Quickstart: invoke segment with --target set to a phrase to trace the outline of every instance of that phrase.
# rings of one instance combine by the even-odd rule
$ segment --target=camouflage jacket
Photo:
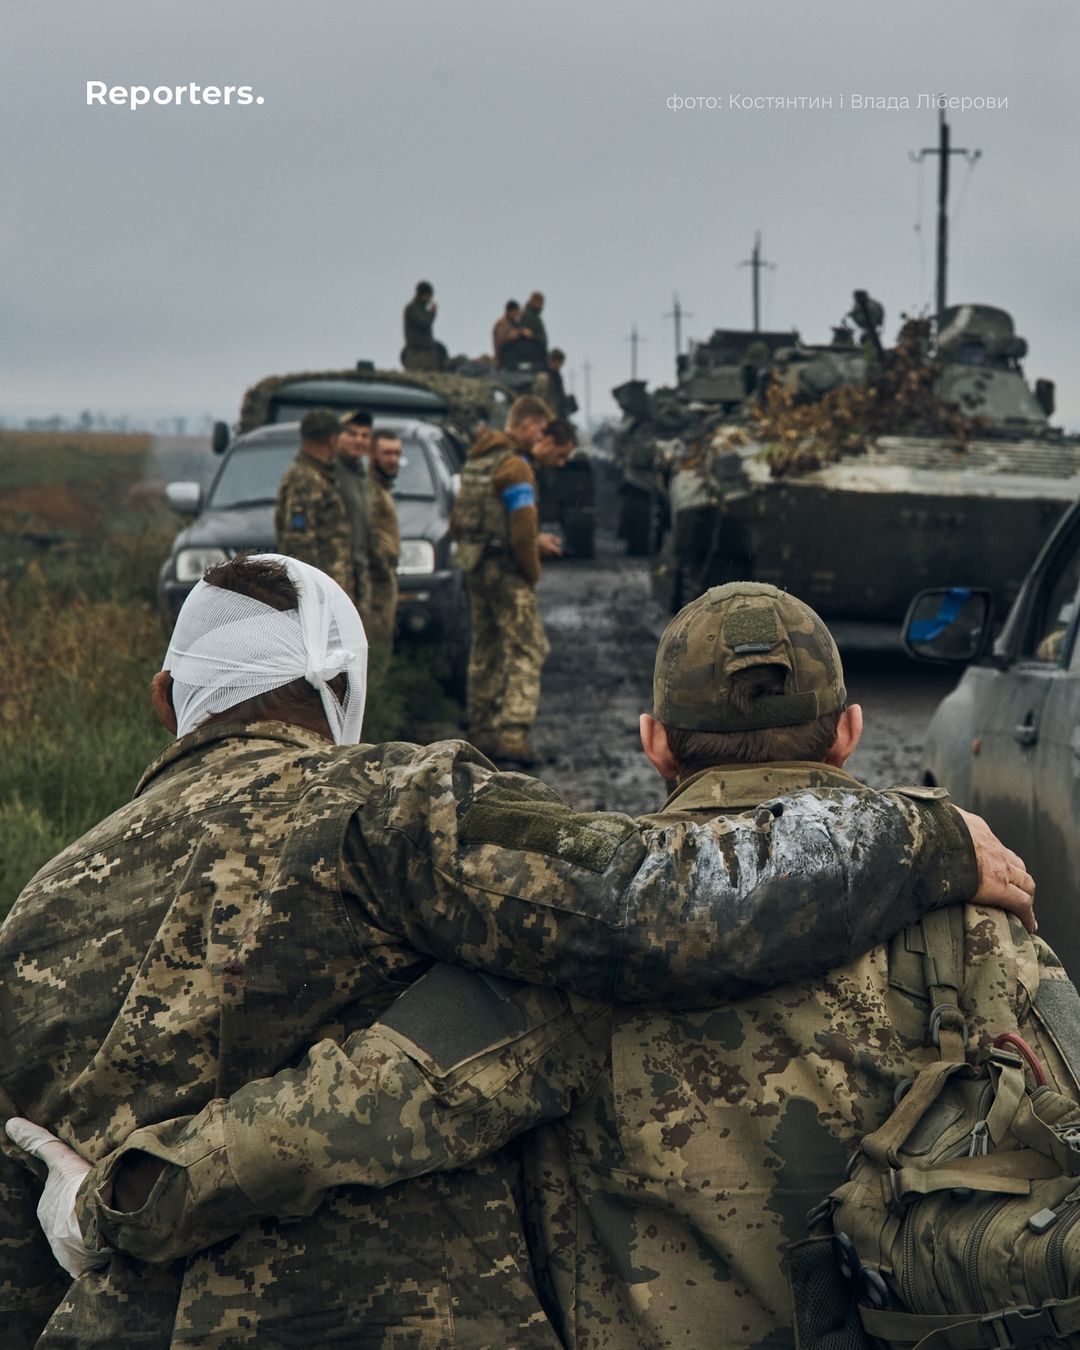
[[[301,450],[286,470],[279,485],[275,515],[276,544],[278,551],[315,566],[330,576],[356,601],[352,538],[346,507],[341,494],[334,463],[323,464]]]
[[[402,1000],[370,1032],[322,1040],[302,1062],[211,1104],[198,1116],[140,1130],[92,1176],[81,1201],[85,1232],[149,1261],[176,1261],[217,1240],[191,1267],[219,1279],[223,1256],[250,1231],[273,1232],[278,1246],[302,1233],[320,1257],[319,1295],[329,1309],[351,1301],[350,1327],[381,1327],[375,1344],[554,1344],[522,1252],[516,1159],[505,1151],[477,1167],[376,1194],[355,1185],[382,1186],[435,1169],[471,1164],[523,1127],[567,1115],[598,1124],[611,1036],[603,1004],[437,966],[410,1000]],[[863,949],[926,905],[973,894],[975,883],[966,834],[941,800],[922,803],[865,790],[843,777],[708,823],[670,816],[634,828],[648,855],[636,870],[649,895],[627,894],[649,932],[645,950],[612,953],[623,970],[638,968],[638,976],[614,982],[617,996],[656,997],[679,983],[679,998],[695,1006],[817,970]],[[466,837],[511,841],[523,852],[520,868],[542,867],[559,928],[582,906],[548,868],[552,844],[576,853],[571,815],[514,777],[493,783],[464,813]],[[124,1216],[111,1207],[111,1176],[127,1156],[141,1151],[168,1162],[146,1209]],[[559,944],[535,929],[539,903],[511,939],[546,948],[553,966],[532,962],[533,977],[575,982],[579,990],[609,997],[613,985],[556,956]],[[608,1254],[596,1248],[590,1269],[604,1289],[578,1277],[583,1309],[594,1296],[615,1307],[613,1328],[629,1345],[619,1294],[599,1267]],[[777,876],[773,907],[733,895],[724,878],[736,868],[744,890],[766,865]],[[732,940],[723,978],[687,979],[687,969],[718,959],[717,925]],[[244,1305],[247,1319],[300,1312],[279,1282],[273,1299]],[[348,1219],[354,1227],[347,1274],[338,1261]],[[251,1224],[259,1214],[303,1221],[274,1229]],[[772,782],[758,774],[756,788],[807,787],[793,776]],[[549,1281],[555,1288],[564,1250],[552,1248]],[[701,924],[703,893],[723,893]],[[543,814],[560,828],[545,841],[537,826]],[[439,1248],[450,1215],[460,1240]],[[778,830],[792,838],[784,860],[776,852]],[[315,1244],[323,1228],[336,1235],[328,1250]],[[560,1183],[566,1196],[576,1178],[564,1166]],[[378,1231],[380,1241],[367,1246],[355,1233]],[[537,1200],[537,1233],[551,1211]],[[534,1185],[538,1197],[555,1195],[552,1183]],[[827,860],[835,849],[845,862],[835,871]],[[763,964],[761,943],[773,949]]]
[[[351,540],[351,552],[354,583],[351,592],[359,605],[367,598],[370,583],[369,572],[369,556],[373,539],[369,465],[365,458],[353,459],[340,454],[335,462],[337,484],[345,505]]]
[[[396,579],[396,567],[400,554],[400,536],[396,506],[391,489],[391,480],[386,480],[376,468],[371,475],[371,511],[372,533],[370,556],[370,565],[373,584],[385,587],[393,585]]]
[[[434,343],[433,328],[435,317],[430,302],[414,297],[403,310],[403,333],[405,346],[420,349],[433,347]]]

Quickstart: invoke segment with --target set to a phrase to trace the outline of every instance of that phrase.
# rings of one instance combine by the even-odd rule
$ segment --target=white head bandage
[[[281,687],[302,676],[318,691],[336,745],[359,743],[366,695],[367,638],[354,604],[338,584],[319,569],[289,557],[265,553],[252,558],[283,564],[299,596],[299,609],[280,611],[249,597],[198,582],[182,606],[163,665],[173,678],[172,694],[178,737],[187,734],[208,718],[250,698]],[[346,693],[340,704],[328,682],[343,672],[347,677]]]

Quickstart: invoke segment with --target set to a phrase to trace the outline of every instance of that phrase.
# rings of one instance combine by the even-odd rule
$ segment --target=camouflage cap
[[[846,699],[842,666],[836,644],[821,618],[803,602],[771,585],[739,582],[713,588],[682,609],[669,624],[661,638],[654,667],[654,716],[665,724],[689,730],[728,732],[804,724],[843,707]],[[780,666],[787,671],[783,694],[759,696],[748,714],[730,704],[728,697],[733,674],[754,666]]]
[[[305,439],[324,441],[335,435],[340,429],[340,424],[337,414],[328,409],[322,408],[314,408],[305,413],[300,424],[300,434]]]

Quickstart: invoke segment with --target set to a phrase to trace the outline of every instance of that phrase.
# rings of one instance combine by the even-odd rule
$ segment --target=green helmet
[[[679,612],[665,630],[658,647],[654,671],[654,716],[668,726],[708,732],[748,731],[808,723],[844,707],[846,700],[843,671],[836,644],[821,618],[803,602],[771,585],[740,582],[710,589]],[[747,714],[729,701],[732,676],[738,671],[757,666],[778,666],[787,670],[783,693],[758,696]]]

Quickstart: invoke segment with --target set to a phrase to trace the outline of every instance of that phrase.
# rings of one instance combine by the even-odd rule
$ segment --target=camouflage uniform
[[[397,564],[400,553],[400,538],[396,507],[391,489],[393,482],[373,467],[370,476],[371,498],[371,544],[369,558],[370,596],[361,611],[370,643],[387,654],[392,650],[395,631],[398,599]]]
[[[539,613],[536,589],[540,574],[538,539],[539,528],[535,472],[515,440],[505,432],[490,432],[480,437],[469,453],[450,524],[459,563],[465,573],[470,609],[470,647],[468,673],[468,721],[471,739],[479,746],[495,754],[524,741],[535,720],[539,702],[541,668],[550,648]]]
[[[301,449],[282,477],[279,487],[275,515],[276,550],[319,568],[334,580],[356,601],[353,548],[348,515],[339,488],[339,480],[333,463],[322,463]]]
[[[372,532],[369,467],[366,458],[339,454],[336,461],[337,483],[346,508],[351,538],[351,548],[354,583],[352,592],[362,613],[370,591],[369,555],[371,546]]]
[[[540,344],[546,355],[547,347],[547,338],[545,325],[540,312],[534,309],[530,305],[526,304],[523,309],[519,324],[520,328],[527,329],[535,341]]]
[[[251,1214],[308,1215],[333,1185],[383,1186],[432,1168],[465,1164],[525,1128],[544,1125],[525,1143],[526,1206],[541,1295],[564,1345],[585,1348],[684,1346],[789,1347],[794,1343],[782,1250],[804,1233],[806,1213],[838,1183],[857,1138],[886,1119],[900,1081],[938,1054],[928,1043],[928,933],[940,928],[964,955],[956,998],[978,1045],[1017,1026],[1042,1060],[1052,1085],[1076,1090],[1051,1032],[1062,1000],[1078,1015],[1076,993],[1048,949],[1005,914],[952,904],[858,957],[851,933],[826,977],[698,1011],[615,1009],[549,991],[519,989],[439,966],[411,989],[372,1030],[340,1046],[324,1044],[301,1066],[213,1104],[201,1117],[143,1131],[127,1142],[169,1162],[152,1199],[154,1217],[105,1215],[108,1238],[153,1260],[163,1260],[225,1235]],[[704,820],[736,833],[749,822],[785,819],[778,796],[801,792],[802,838],[806,853],[843,818],[851,867],[851,921],[896,879],[888,853],[869,856],[881,841],[881,796],[824,764],[789,763],[712,768],[685,780],[657,816],[644,820],[679,851]],[[786,689],[740,719],[768,727],[844,700],[839,660],[797,613],[782,624],[753,603],[764,588],[723,588],[732,605],[724,628],[705,643],[684,610],[666,632],[657,661],[656,706],[701,721],[731,721],[714,696],[718,673],[736,664],[790,664]],[[936,789],[907,789],[898,800],[934,822],[941,900],[962,899],[963,829]],[[98,1232],[104,1214],[88,1205],[85,1227]],[[499,827],[511,837],[520,824],[505,816]],[[671,677],[671,653],[678,652],[680,675]]]
[[[458,959],[514,979],[561,982],[604,999],[632,1001],[666,995],[695,1005],[827,964],[827,953],[856,951],[934,902],[943,886],[977,884],[970,840],[944,853],[950,827],[941,812],[872,796],[813,810],[815,871],[807,873],[799,801],[675,839],[619,816],[577,816],[540,783],[497,773],[463,743],[342,748],[282,723],[204,727],[172,745],[147,771],[132,801],[60,855],[29,883],[0,931],[0,1018],[9,1052],[0,1065],[0,1101],[46,1124],[92,1160],[102,1160],[134,1128],[192,1112],[296,1061],[312,1042],[337,1053],[436,958]],[[32,1220],[38,1186],[6,1139],[0,1151],[0,1312],[7,1350],[31,1345],[47,1319],[41,1347],[299,1345],[552,1345],[517,1224],[517,1173],[507,1156],[382,1197],[342,1189],[303,1223],[234,1223],[231,1239],[191,1258],[151,1269],[122,1255],[66,1288]],[[848,880],[862,866],[874,867],[882,885],[853,913]],[[495,984],[496,995],[525,1027],[531,1007]],[[853,868],[848,831],[866,841]]]
[[[402,354],[402,363],[406,370],[436,370],[441,368],[442,347],[433,336],[433,328],[435,317],[430,301],[415,295],[403,311],[404,348]]]

